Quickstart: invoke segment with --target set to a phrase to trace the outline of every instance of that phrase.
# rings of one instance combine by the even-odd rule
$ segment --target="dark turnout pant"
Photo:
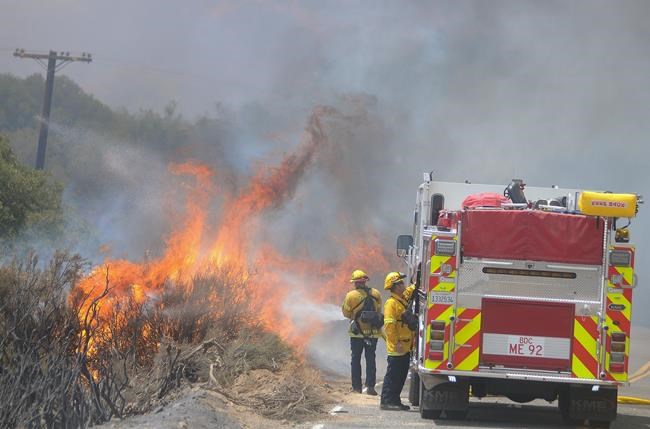
[[[381,404],[401,404],[400,395],[406,380],[408,373],[410,361],[410,352],[402,356],[388,356],[387,360],[388,364],[381,392]]]
[[[377,342],[377,338],[358,338],[350,337],[351,351],[351,372],[352,388],[356,390],[361,390],[362,386],[361,375],[361,356],[365,349],[366,373],[365,386],[374,388],[376,381],[376,368],[375,355]]]

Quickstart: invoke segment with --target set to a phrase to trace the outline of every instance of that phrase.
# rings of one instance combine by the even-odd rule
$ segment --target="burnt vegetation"
[[[102,311],[102,304],[111,297],[110,268],[101,291],[86,294],[76,286],[89,267],[81,257],[57,252],[49,263],[41,264],[35,255],[0,266],[0,427],[85,427],[134,414],[144,413],[165,404],[186,386],[199,384],[220,394],[225,400],[254,409],[267,417],[298,420],[322,411],[323,397],[317,373],[301,364],[291,348],[257,323],[252,309],[246,299],[246,282],[228,270],[217,270],[198,275],[188,284],[162,284],[159,295],[142,300],[132,293],[112,302],[109,311]],[[262,384],[270,386],[265,391],[259,390]]]

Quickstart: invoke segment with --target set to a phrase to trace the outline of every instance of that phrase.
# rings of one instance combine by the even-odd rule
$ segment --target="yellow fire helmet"
[[[393,285],[397,284],[398,283],[407,277],[406,274],[398,272],[391,272],[386,276],[384,284],[384,289],[387,290],[391,289]]]
[[[353,271],[350,282],[352,283],[355,282],[361,281],[365,281],[369,280],[369,279],[368,275],[363,271],[358,269]]]

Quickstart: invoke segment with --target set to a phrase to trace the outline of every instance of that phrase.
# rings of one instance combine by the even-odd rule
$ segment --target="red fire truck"
[[[562,417],[570,422],[588,421],[595,426],[607,426],[616,416],[618,387],[627,383],[633,289],[638,281],[634,273],[635,247],[630,242],[629,225],[643,199],[635,194],[618,194],[570,189],[525,187],[521,180],[514,180],[508,187],[477,184],[433,182],[430,174],[425,174],[425,180],[418,189],[413,234],[398,237],[397,254],[406,262],[409,275],[419,288],[411,309],[420,316],[416,348],[412,359],[410,401],[419,407],[422,418],[464,419],[468,411],[470,396],[482,398],[488,395],[500,395],[522,404],[540,398],[551,402],[557,400]]]

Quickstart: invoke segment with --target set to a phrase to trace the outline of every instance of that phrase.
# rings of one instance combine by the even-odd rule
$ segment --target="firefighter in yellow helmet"
[[[377,341],[382,335],[383,315],[381,314],[382,298],[378,290],[367,286],[368,277],[366,273],[361,270],[355,270],[352,274],[350,282],[354,284],[354,289],[346,294],[342,307],[343,316],[351,320],[349,330],[351,353],[351,371],[352,391],[362,393],[361,368],[361,356],[365,351],[366,371],[365,383],[368,395],[377,396],[375,388],[376,380],[376,366],[375,357]]]
[[[412,349],[414,340],[414,334],[402,320],[402,316],[406,310],[409,300],[415,289],[414,284],[406,287],[404,280],[407,275],[397,272],[391,272],[385,277],[384,289],[391,291],[391,295],[386,301],[384,308],[384,326],[386,338],[387,358],[388,363],[381,394],[380,409],[387,410],[409,410],[409,406],[401,403],[400,395],[407,376],[410,363],[410,353]]]

